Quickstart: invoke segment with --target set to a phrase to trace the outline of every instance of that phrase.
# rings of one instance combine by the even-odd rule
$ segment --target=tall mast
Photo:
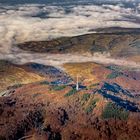
[[[78,74],[77,76],[76,87],[77,92],[79,89],[79,85],[78,78]]]

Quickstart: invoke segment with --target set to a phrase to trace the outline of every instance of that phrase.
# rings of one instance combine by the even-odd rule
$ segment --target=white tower
[[[77,76],[76,87],[77,92],[79,89],[79,85],[78,78],[78,74]]]

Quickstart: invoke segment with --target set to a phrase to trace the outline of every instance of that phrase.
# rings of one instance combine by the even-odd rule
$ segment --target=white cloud
[[[66,8],[57,6],[35,5],[27,5],[23,6],[17,6],[16,8],[12,7],[5,11],[0,13],[0,26],[1,38],[5,39],[6,41],[11,39],[14,38],[17,43],[32,40],[42,40],[50,38],[50,37],[69,36],[77,35],[81,34],[88,33],[89,30],[92,29],[103,27],[117,26],[126,27],[130,27],[135,28],[140,27],[140,25],[138,24],[127,21],[119,21],[117,22],[113,20],[119,19],[123,19],[124,14],[125,15],[131,15],[133,11],[130,8],[126,9],[122,7],[118,6],[109,5],[97,6],[92,5],[90,6],[79,6],[73,7],[69,9],[70,13],[66,13],[65,9]],[[43,14],[47,17],[41,19],[35,15],[40,15]],[[1,40],[0,38],[0,42],[1,44]],[[3,43],[4,39],[2,42]]]
[[[26,57],[26,53],[22,54],[23,53],[15,55],[12,51],[14,44],[17,43],[34,40],[45,40],[62,36],[71,36],[83,34],[88,33],[92,29],[107,27],[119,26],[121,27],[140,28],[140,24],[124,20],[124,16],[128,16],[134,14],[132,9],[117,5],[118,6],[108,5],[104,5],[100,6],[90,5],[81,6],[67,7],[67,8],[59,6],[48,6],[44,5],[30,4],[32,5],[16,6],[9,6],[1,8],[0,13],[0,58],[7,59],[11,58],[15,61],[20,58],[21,62],[26,60],[27,61],[35,60],[33,54],[28,55],[28,53]],[[41,61],[46,61],[41,57],[40,57]],[[39,18],[42,16],[44,18]],[[139,15],[134,15],[137,16]]]

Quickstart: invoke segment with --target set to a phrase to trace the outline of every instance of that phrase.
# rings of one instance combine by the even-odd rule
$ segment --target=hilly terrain
[[[140,0],[0,0],[0,140],[140,140]]]
[[[35,63],[30,63],[22,65],[13,64],[5,61],[1,61],[1,66],[8,66],[8,71],[4,71],[5,79],[9,78],[8,72],[13,70],[15,71],[19,69],[24,72],[24,75],[31,73],[41,78],[33,80],[32,74],[27,77],[28,81],[19,79],[16,75],[12,74],[15,78],[9,83],[5,81],[6,84],[0,83],[3,87],[0,99],[0,140],[17,140],[19,139],[34,140],[42,139],[41,140],[99,140],[125,140],[123,139],[132,140],[139,140],[140,125],[140,93],[139,95],[140,87],[140,71],[137,70],[115,65],[105,65],[92,62],[78,63],[67,63],[63,65],[65,71],[59,69],[52,66],[47,66]],[[79,91],[76,90],[76,83],[77,77],[78,75]],[[8,85],[13,82],[10,87]],[[3,72],[0,77],[3,77]],[[13,83],[16,79],[16,84]]]

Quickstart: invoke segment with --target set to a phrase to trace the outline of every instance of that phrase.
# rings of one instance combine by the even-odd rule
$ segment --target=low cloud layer
[[[85,34],[94,29],[106,27],[115,27],[140,28],[140,23],[132,21],[131,22],[131,18],[126,20],[127,17],[135,16],[137,20],[140,19],[140,13],[134,9],[124,7],[123,5],[103,5],[105,4],[99,6],[95,5],[83,5],[73,6],[75,5],[67,6],[49,6],[42,4],[41,5],[35,4],[25,4],[27,5],[4,6],[0,4],[0,59],[10,59],[16,62],[20,62],[37,61],[43,63],[47,60],[47,63],[55,62],[51,58],[55,57],[50,55],[49,54],[50,58],[45,58],[48,56],[41,57],[41,54],[31,54],[20,51],[20,53],[16,53],[15,48],[15,44],[28,41],[35,40],[35,41],[40,40],[47,40],[63,36],[73,36],[78,35]],[[85,58],[82,56],[77,56],[79,58],[75,58],[76,56],[72,56],[72,60],[69,59],[67,62],[69,62],[77,59],[82,60],[96,60],[97,57],[93,57]],[[54,63],[60,63],[59,60]],[[140,9],[139,5],[136,9]]]
[[[89,62],[96,62],[102,64],[113,64],[117,65],[124,66],[131,68],[140,69],[140,64],[132,61],[128,61],[124,59],[117,59],[109,57],[109,55],[107,54],[98,54],[98,53],[94,55],[86,55],[68,54],[50,54],[28,53],[24,52],[20,53],[20,52],[16,54],[15,53],[16,57],[13,55],[7,55],[7,60],[12,61],[14,63],[19,64],[23,64],[27,63],[32,62],[38,63],[46,65],[52,65],[61,69],[63,69],[63,64],[68,63],[72,63]]]

